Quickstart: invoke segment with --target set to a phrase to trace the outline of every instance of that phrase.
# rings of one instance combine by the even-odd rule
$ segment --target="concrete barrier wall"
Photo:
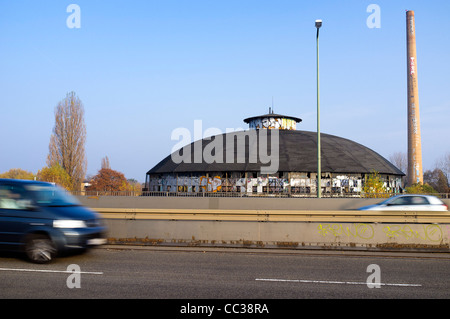
[[[110,243],[123,244],[207,246],[242,247],[270,247],[304,249],[348,249],[381,250],[390,249],[411,250],[448,251],[450,242],[450,215],[445,213],[419,215],[413,212],[403,213],[388,217],[386,213],[371,214],[353,211],[355,208],[379,202],[379,199],[347,199],[333,198],[329,199],[267,198],[197,198],[155,197],[151,198],[139,197],[101,197],[87,198],[79,198],[86,205],[104,214],[109,231]]]
[[[253,198],[249,197],[239,198],[205,197],[142,197],[108,196],[91,197],[79,196],[80,201],[87,206],[94,208],[160,208],[183,209],[240,209],[247,210],[251,209],[284,210],[341,210],[356,209],[360,207],[377,203],[383,199],[340,198],[324,198],[320,199],[314,198],[277,198],[263,197]]]
[[[111,236],[110,243],[123,244],[166,245],[242,247],[267,248],[316,249],[337,249],[384,250],[388,249],[405,250],[449,251],[450,224],[416,224],[344,223],[322,222],[317,223],[303,222],[253,222],[231,221],[199,221],[177,220],[112,220],[107,220]]]

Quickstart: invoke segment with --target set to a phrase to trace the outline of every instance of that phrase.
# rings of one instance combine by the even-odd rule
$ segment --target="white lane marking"
[[[328,284],[335,284],[356,285],[367,285],[367,282],[362,282],[338,281],[334,281],[312,280],[301,280],[279,279],[263,279],[257,278],[256,281],[280,282],[285,282],[306,283]],[[398,284],[394,283],[393,284],[389,283],[374,283],[372,284],[377,284],[381,286],[389,286],[410,287],[419,287],[423,286],[421,284],[417,284],[399,283]]]
[[[61,270],[49,270],[29,269],[23,269],[5,268],[0,268],[0,271],[7,271],[26,272],[35,272],[54,273],[68,273],[72,274],[74,273],[73,271]],[[102,275],[103,275],[103,272],[85,272],[81,271],[75,273],[83,274]]]

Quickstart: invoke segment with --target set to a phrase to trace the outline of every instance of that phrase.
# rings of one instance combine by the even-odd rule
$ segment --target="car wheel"
[[[30,236],[26,242],[25,251],[27,258],[32,262],[41,264],[51,262],[56,252],[55,246],[48,236],[39,234],[35,234]]]

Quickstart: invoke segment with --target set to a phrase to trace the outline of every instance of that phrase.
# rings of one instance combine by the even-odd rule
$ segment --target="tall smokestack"
[[[417,78],[417,62],[416,47],[415,24],[415,20],[414,11],[406,11],[407,23],[407,65],[408,73],[407,77],[408,81],[408,158],[408,185],[411,185],[415,183],[423,183],[422,151],[421,144],[420,118],[419,107],[418,85]]]

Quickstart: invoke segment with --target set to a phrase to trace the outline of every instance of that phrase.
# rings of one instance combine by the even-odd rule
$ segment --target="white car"
[[[445,204],[438,198],[434,196],[426,195],[409,194],[407,195],[397,195],[377,204],[363,207],[359,208],[359,210],[386,211],[448,211],[448,206]]]

